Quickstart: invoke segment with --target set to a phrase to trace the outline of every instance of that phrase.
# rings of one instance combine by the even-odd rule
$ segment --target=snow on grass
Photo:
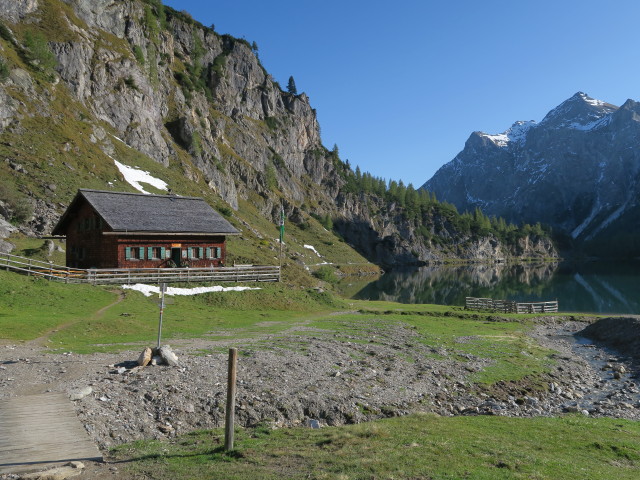
[[[168,295],[176,295],[187,296],[213,292],[245,291],[246,290],[259,290],[262,288],[256,287],[232,287],[212,286],[210,287],[180,288],[174,287],[168,287],[165,293]],[[160,291],[159,287],[145,284],[135,284],[133,285],[122,285],[122,289],[129,289],[138,291],[147,297],[154,294],[159,295]]]
[[[306,249],[308,249],[314,252],[318,257],[322,257],[319,253],[315,248],[314,246],[308,245],[307,246],[306,244],[302,246]]]
[[[137,190],[145,194],[149,194],[149,192],[145,191],[140,182],[149,184],[150,185],[161,190],[167,190],[168,184],[162,180],[152,176],[147,172],[137,168],[127,166],[119,162],[112,157],[111,157],[118,169],[124,177],[126,182],[133,186]]]

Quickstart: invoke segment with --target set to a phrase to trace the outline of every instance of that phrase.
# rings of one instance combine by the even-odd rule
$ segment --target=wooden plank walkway
[[[76,415],[70,400],[66,395],[59,393],[40,394],[0,400],[0,473],[16,473],[39,470],[46,467],[75,460],[91,460],[102,461],[102,456],[96,446],[91,440]]]

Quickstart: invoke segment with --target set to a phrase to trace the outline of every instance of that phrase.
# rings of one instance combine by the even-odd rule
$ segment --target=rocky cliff
[[[640,192],[640,104],[630,99],[619,108],[579,92],[548,113],[541,122],[517,122],[504,133],[492,135],[475,131],[467,141],[463,150],[450,162],[441,168],[423,187],[437,194],[438,198],[451,202],[464,211],[479,207],[486,213],[533,223],[544,222],[565,235],[565,246],[583,248],[589,253],[602,256],[617,255],[640,255],[638,222],[640,211],[638,200]]]
[[[493,237],[459,239],[454,227],[442,228],[459,246],[453,249],[431,244],[415,233],[419,223],[406,221],[402,211],[377,199],[343,191],[352,170],[322,145],[316,115],[307,95],[285,92],[265,70],[249,43],[200,25],[187,14],[165,7],[157,0],[0,0],[0,81],[0,153],[6,161],[0,167],[10,180],[0,190],[0,213],[30,233],[48,234],[78,187],[132,189],[118,164],[152,170],[159,176],[174,179],[170,186],[177,193],[216,197],[219,208],[235,209],[238,221],[261,237],[273,234],[244,220],[243,205],[249,205],[274,224],[282,204],[291,222],[304,226],[311,215],[332,217],[342,237],[373,261],[387,264],[412,263],[454,255],[474,259],[523,255],[548,256],[555,254],[550,244],[535,243],[539,248],[521,248],[517,244],[505,245]],[[36,215],[19,215],[19,198],[26,198]],[[381,208],[370,209],[372,202]]]

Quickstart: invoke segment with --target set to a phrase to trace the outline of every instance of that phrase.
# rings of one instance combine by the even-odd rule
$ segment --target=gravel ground
[[[238,378],[236,421],[245,427],[264,423],[277,427],[301,425],[339,425],[420,411],[447,415],[480,415],[535,416],[577,412],[587,415],[640,419],[640,392],[636,384],[633,357],[624,357],[584,339],[577,342],[573,334],[587,327],[588,323],[550,317],[541,319],[532,336],[544,346],[556,351],[556,365],[542,383],[502,382],[489,389],[480,389],[469,380],[469,376],[490,364],[488,360],[467,355],[464,360],[444,349],[434,349],[420,343],[418,335],[411,327],[374,321],[350,336],[298,326],[282,334],[254,338],[239,345]],[[90,436],[106,456],[110,447],[138,439],[167,438],[193,430],[223,426],[226,395],[227,348],[233,342],[209,341],[205,338],[174,343],[172,347],[181,362],[178,367],[154,366],[134,368],[140,351],[90,355],[52,354],[34,344],[0,345],[0,398],[50,392],[64,392],[73,397],[78,416]],[[117,474],[117,466],[91,464],[82,478],[99,478]],[[461,337],[460,342],[469,341],[471,337]]]

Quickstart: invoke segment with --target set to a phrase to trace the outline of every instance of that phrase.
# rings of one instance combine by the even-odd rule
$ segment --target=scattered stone
[[[93,393],[93,389],[90,385],[81,389],[69,392],[70,400],[75,401],[80,400]]]
[[[169,345],[164,345],[157,351],[165,363],[170,366],[179,366],[178,358],[175,354],[171,349]]]
[[[150,347],[146,347],[140,355],[137,361],[138,365],[143,367],[148,365],[151,361],[153,355],[153,351]]]
[[[21,474],[19,478],[22,480],[64,480],[81,475],[85,466],[82,462],[70,462],[61,467],[52,468],[45,471],[31,473],[25,474]]]
[[[314,429],[318,429],[320,428],[320,424],[318,420],[312,419],[306,419],[305,424],[308,428]]]

